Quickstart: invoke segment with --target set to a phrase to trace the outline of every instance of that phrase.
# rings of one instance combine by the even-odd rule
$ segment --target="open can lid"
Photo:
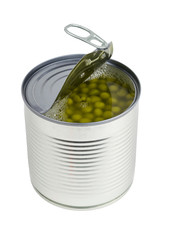
[[[47,61],[39,65],[30,71],[26,76],[22,84],[22,94],[25,104],[34,112],[38,114],[44,113],[51,107],[55,100],[57,96],[67,77],[71,71],[84,55],[82,54],[77,54],[73,55],[69,55],[56,58]],[[116,61],[112,60],[107,60],[107,64],[120,70],[126,74],[132,81],[135,87],[136,94],[134,102],[135,102],[139,99],[140,91],[140,85],[139,81],[137,77],[129,68],[122,64]]]

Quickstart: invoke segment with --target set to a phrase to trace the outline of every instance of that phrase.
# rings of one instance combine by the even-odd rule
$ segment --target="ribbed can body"
[[[99,125],[78,127],[74,126],[67,126],[48,121],[38,116],[25,107],[26,129],[27,133],[28,153],[29,164],[31,180],[33,185],[43,196],[56,203],[71,207],[83,208],[95,207],[99,205],[105,204],[121,196],[130,186],[133,180],[135,161],[137,121],[138,103],[127,115],[110,122]]]
[[[22,85],[22,94],[25,104],[25,116],[27,140],[28,157],[31,181],[34,187],[41,196],[53,203],[62,206],[81,209],[94,208],[107,204],[119,198],[128,190],[132,183],[134,174],[135,164],[138,109],[138,101],[140,93],[140,84],[135,74],[126,66],[114,60],[109,60],[106,66],[123,79],[134,85],[135,93],[135,97],[133,102],[127,110],[118,116],[103,121],[87,123],[70,123],[58,121],[48,118],[42,114],[51,106],[68,75],[83,55],[78,54],[59,57],[43,63],[31,70],[25,78]]]

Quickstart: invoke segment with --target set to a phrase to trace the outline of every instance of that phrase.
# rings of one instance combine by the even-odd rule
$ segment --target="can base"
[[[71,210],[92,210],[104,207],[109,205],[117,201],[121,198],[127,193],[130,188],[132,184],[132,182],[129,187],[119,196],[114,199],[104,203],[98,205],[88,206],[81,207],[77,206],[72,206],[59,203],[52,200],[46,197],[42,194],[33,186],[33,187],[38,194],[40,196],[45,200],[50,203],[58,207],[59,207]]]

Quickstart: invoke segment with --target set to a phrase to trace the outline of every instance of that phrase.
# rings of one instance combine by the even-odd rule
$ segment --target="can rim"
[[[115,120],[122,117],[132,110],[137,103],[140,97],[141,91],[141,86],[138,78],[134,72],[129,68],[125,65],[115,60],[111,59],[106,62],[110,64],[110,65],[120,67],[120,69],[128,75],[131,79],[134,84],[135,88],[135,97],[131,105],[122,113],[114,117],[104,120],[96,122],[80,123],[68,122],[60,121],[46,117],[46,116],[33,109],[28,103],[25,96],[25,89],[31,77],[40,69],[46,66],[47,65],[54,63],[58,61],[66,60],[69,58],[81,58],[85,55],[83,54],[69,54],[71,55],[66,55],[59,57],[54,58],[41,63],[28,72],[23,81],[21,87],[21,92],[23,100],[26,106],[34,113],[38,116],[46,120],[57,124],[70,126],[83,127],[95,125],[104,124]]]

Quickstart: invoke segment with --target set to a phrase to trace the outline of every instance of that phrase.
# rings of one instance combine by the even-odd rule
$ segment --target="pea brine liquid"
[[[53,118],[60,121],[81,123],[94,122],[100,121],[111,118],[120,114],[126,110],[132,103],[134,99],[134,91],[128,84],[122,83],[117,79],[106,77],[108,78],[102,77],[104,78],[96,78],[88,80],[81,84],[68,95],[68,96],[61,100],[57,100],[56,104],[54,105],[52,109],[45,114],[48,117]]]

